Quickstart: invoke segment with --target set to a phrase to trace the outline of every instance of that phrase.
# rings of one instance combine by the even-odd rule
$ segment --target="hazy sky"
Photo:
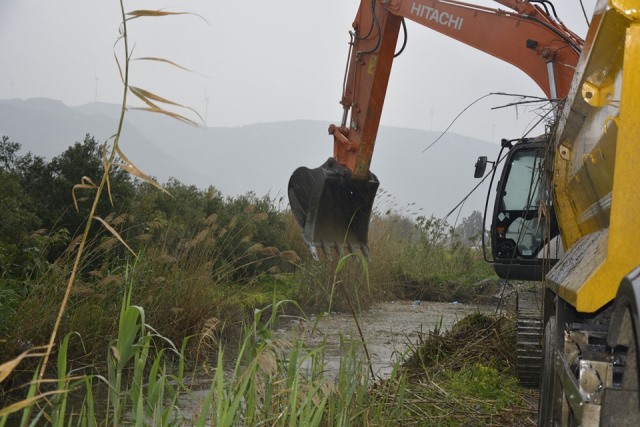
[[[138,19],[129,23],[129,38],[135,46],[134,57],[163,57],[198,72],[189,73],[158,63],[132,62],[131,83],[198,110],[210,126],[235,126],[254,123],[298,119],[338,121],[342,111],[339,102],[347,50],[348,34],[359,3],[355,0],[247,0],[239,1],[199,0],[124,1],[126,10],[150,8],[192,12],[201,16],[182,16]],[[68,105],[77,105],[95,101],[116,103],[121,101],[122,91],[114,56],[114,48],[120,20],[120,3],[114,0],[0,0],[0,99],[44,97],[62,100]],[[542,92],[526,75],[514,67],[410,22],[408,49],[395,61],[381,124],[432,130],[443,130],[459,112],[476,99],[490,92],[509,92],[541,96]],[[487,140],[519,136],[535,117],[524,108],[490,111],[491,107],[509,103],[510,98],[489,98],[475,105],[450,130]],[[584,38],[587,26],[578,0],[555,0],[555,6],[562,20]],[[596,0],[582,0],[590,19]],[[117,44],[115,53],[122,57],[122,44]],[[488,0],[482,0],[475,3],[500,6]]]

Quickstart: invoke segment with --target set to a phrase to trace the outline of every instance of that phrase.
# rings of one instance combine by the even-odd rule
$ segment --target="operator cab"
[[[508,152],[504,158],[504,165],[500,179],[496,187],[496,195],[490,231],[492,262],[497,275],[502,278],[516,280],[542,280],[551,267],[556,263],[561,248],[558,227],[554,212],[544,165],[547,157],[547,137],[518,140],[514,145],[512,141],[503,140],[502,149],[492,171],[496,174],[496,165],[500,162],[503,151],[507,148]],[[486,157],[481,157],[476,164],[475,177],[482,177],[487,163]]]

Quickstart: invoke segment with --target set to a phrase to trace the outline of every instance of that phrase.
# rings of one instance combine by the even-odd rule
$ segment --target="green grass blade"
[[[96,421],[95,408],[95,404],[92,387],[92,377],[88,376],[85,376],[86,400],[87,414],[86,412],[87,427],[96,427],[97,423]]]
[[[198,418],[196,426],[199,427],[205,427],[207,424],[210,412],[211,412],[214,396],[218,390],[222,388],[219,383],[224,380],[223,375],[222,369],[219,368],[222,366],[222,361],[223,353],[221,349],[218,353],[218,363],[215,375],[208,393],[204,400],[202,404],[200,416]],[[218,425],[217,423],[214,425]]]

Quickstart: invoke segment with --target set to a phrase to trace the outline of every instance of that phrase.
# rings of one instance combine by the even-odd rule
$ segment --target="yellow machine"
[[[497,275],[506,279],[539,280],[544,284],[544,318],[538,322],[531,310],[531,297],[522,301],[524,308],[518,315],[518,358],[521,380],[540,387],[539,426],[640,426],[639,358],[640,328],[640,224],[637,213],[640,209],[640,102],[640,1],[601,0],[597,5],[576,69],[568,96],[560,106],[555,122],[549,134],[533,139],[503,142],[503,149],[508,149],[502,175],[497,185],[497,193],[490,230],[492,258]]]
[[[523,363],[522,376],[526,383],[540,385],[539,426],[640,426],[640,190],[640,0],[599,0],[584,42],[545,12],[548,1],[496,0],[514,11],[496,11],[451,0],[362,0],[354,27],[354,37],[348,78],[343,95],[344,123],[329,128],[335,142],[334,157],[318,169],[299,168],[290,179],[289,194],[293,212],[314,255],[319,247],[328,253],[331,248],[366,251],[368,222],[379,181],[368,169],[373,149],[401,19],[407,17],[470,45],[485,43],[477,47],[517,66],[534,79],[556,105],[555,119],[547,134],[535,138],[504,140],[496,163],[503,163],[490,228],[492,259],[497,274],[504,279],[533,280],[544,283],[543,316],[527,309],[520,311],[518,336],[524,337],[518,360]],[[464,38],[462,28],[484,13],[491,22],[505,23],[502,35]],[[487,162],[483,156],[476,166],[476,177],[483,176]],[[505,50],[502,39],[517,40],[521,35],[525,38]],[[528,31],[540,31],[537,38],[527,36]],[[566,53],[573,50],[575,59]]]
[[[547,174],[552,184],[554,209],[565,252],[546,276],[545,321],[545,344],[541,390],[540,425],[621,426],[640,425],[639,363],[640,325],[638,314],[640,306],[640,223],[637,216],[640,209],[640,58],[640,0],[601,0],[597,5],[570,91],[553,132],[549,148],[553,166],[547,164]]]
[[[537,138],[503,142],[503,149],[508,149],[503,172],[498,184],[490,231],[493,263],[497,274],[504,279],[537,280],[544,282],[544,318],[538,322],[531,310],[531,296],[522,300],[524,308],[519,314],[518,326],[520,377],[526,383],[540,385],[539,426],[640,426],[639,360],[640,326],[640,223],[637,214],[640,208],[640,106],[640,1],[602,0],[597,4],[568,95],[560,106],[550,133]],[[475,176],[481,176],[487,159],[480,158]]]

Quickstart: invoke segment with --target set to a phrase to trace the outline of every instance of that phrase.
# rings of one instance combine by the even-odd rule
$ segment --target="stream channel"
[[[495,314],[495,307],[453,303],[417,301],[394,301],[376,304],[359,315],[359,322],[371,359],[372,367],[375,375],[383,378],[391,373],[394,364],[409,347],[419,342],[420,334],[426,334],[438,327],[442,331],[448,330],[459,320],[472,313]],[[304,334],[304,341],[311,348],[317,348],[326,338],[325,371],[330,376],[337,376],[340,360],[340,338],[360,340],[353,316],[349,313],[333,313],[323,317],[316,323],[315,319],[285,321],[275,334],[281,339],[290,339],[293,334]]]

